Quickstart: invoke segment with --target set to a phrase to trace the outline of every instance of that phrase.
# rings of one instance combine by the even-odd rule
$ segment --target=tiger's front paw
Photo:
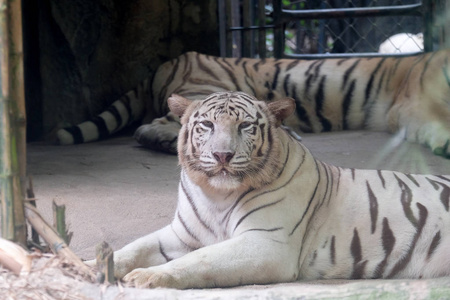
[[[443,130],[441,135],[437,135],[431,138],[429,142],[427,143],[431,148],[434,154],[441,156],[445,158],[450,159],[450,132]]]
[[[419,129],[418,129],[416,133],[407,133],[407,139],[410,140],[418,139],[420,143],[424,144],[430,147],[434,154],[445,157],[450,159],[450,127],[444,125],[440,123],[431,123],[426,124]]]
[[[175,116],[171,116],[171,113],[166,116],[161,118],[156,119],[150,124],[146,124],[139,127],[136,131],[134,135],[135,139],[143,146],[151,149],[165,152],[173,154],[177,154],[177,139],[178,135],[181,125]]]
[[[180,289],[187,288],[181,282],[176,280],[172,275],[166,272],[158,270],[154,267],[152,268],[142,268],[136,269],[127,274],[123,279],[124,281],[132,283],[139,288],[155,288],[159,287]]]

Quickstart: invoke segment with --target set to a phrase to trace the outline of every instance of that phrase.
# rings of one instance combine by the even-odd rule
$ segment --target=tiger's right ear
[[[180,117],[184,114],[187,108],[192,102],[192,101],[185,98],[181,96],[176,94],[172,94],[168,99],[168,105],[171,112]]]
[[[277,126],[281,125],[282,121],[291,115],[295,110],[296,104],[295,105],[295,100],[291,98],[283,98],[278,100],[268,103],[268,107],[269,109],[274,115],[277,121]]]

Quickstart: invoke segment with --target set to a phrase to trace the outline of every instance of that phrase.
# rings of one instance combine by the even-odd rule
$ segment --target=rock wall
[[[218,55],[218,29],[216,1],[202,0],[138,0],[132,1],[110,0],[40,0],[39,5],[39,21],[40,65],[43,133],[47,134],[64,125],[77,123],[100,112],[125,92],[135,86],[142,80],[152,74],[159,64],[186,51],[194,50],[214,55]]]

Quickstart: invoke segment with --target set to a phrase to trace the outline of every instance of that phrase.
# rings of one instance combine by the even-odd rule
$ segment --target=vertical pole
[[[429,52],[433,51],[433,34],[434,16],[434,12],[435,0],[424,0],[422,2],[424,14],[424,34],[423,32],[424,40],[424,52]]]
[[[284,25],[281,20],[282,18],[282,1],[280,0],[274,0],[273,3],[273,19],[275,27],[274,30],[274,57],[277,58],[282,58],[284,53],[285,38],[284,29]]]
[[[231,12],[230,16],[231,20],[231,26],[233,27],[237,27],[242,26],[241,21],[240,5],[239,1],[234,0],[230,0],[231,4]],[[233,31],[232,34],[233,38],[232,45],[232,57],[242,57],[242,32],[240,31]]]
[[[265,24],[266,26],[265,4],[265,0],[258,0],[258,16],[259,26],[260,28],[258,32],[258,49],[259,57],[263,59],[266,58],[266,31],[264,28]]]
[[[441,16],[443,19],[442,40],[441,49],[448,48],[450,48],[450,0],[443,0],[443,11]]]
[[[24,94],[23,71],[22,29],[21,6],[21,0],[0,0],[0,67],[1,71],[0,106],[0,197],[1,219],[1,234],[3,238],[26,245],[26,228],[23,201],[25,195],[26,151],[25,137],[26,133],[25,104]]]
[[[234,32],[230,31],[229,28],[232,27],[233,21],[232,4],[233,0],[225,0],[226,24],[226,57],[233,57],[234,37]]]
[[[226,38],[226,29],[227,31],[226,23],[226,19],[225,0],[218,0],[218,8],[219,24],[219,28],[220,48],[220,55],[221,57],[225,57],[227,56],[226,51],[226,45],[227,47]]]
[[[437,0],[435,4],[434,19],[434,23],[435,29],[433,38],[438,41],[437,49],[432,50],[445,49],[450,48],[450,0]]]
[[[244,57],[252,57],[253,53],[252,48],[253,41],[252,36],[252,31],[248,30],[244,30],[242,34],[243,38],[241,56]],[[242,21],[243,27],[250,27],[252,24],[252,12],[251,12],[253,8],[250,2],[252,1],[248,0],[243,0],[242,5]]]

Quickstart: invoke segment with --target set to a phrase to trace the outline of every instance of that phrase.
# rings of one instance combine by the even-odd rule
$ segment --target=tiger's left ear
[[[276,118],[277,122],[277,126],[281,125],[282,121],[284,120],[291,115],[294,111],[296,106],[295,101],[294,99],[290,98],[284,98],[268,103],[268,107],[269,109]]]
[[[168,105],[171,112],[180,117],[184,114],[187,108],[192,102],[192,101],[185,98],[181,96],[176,94],[172,94],[168,99]]]

